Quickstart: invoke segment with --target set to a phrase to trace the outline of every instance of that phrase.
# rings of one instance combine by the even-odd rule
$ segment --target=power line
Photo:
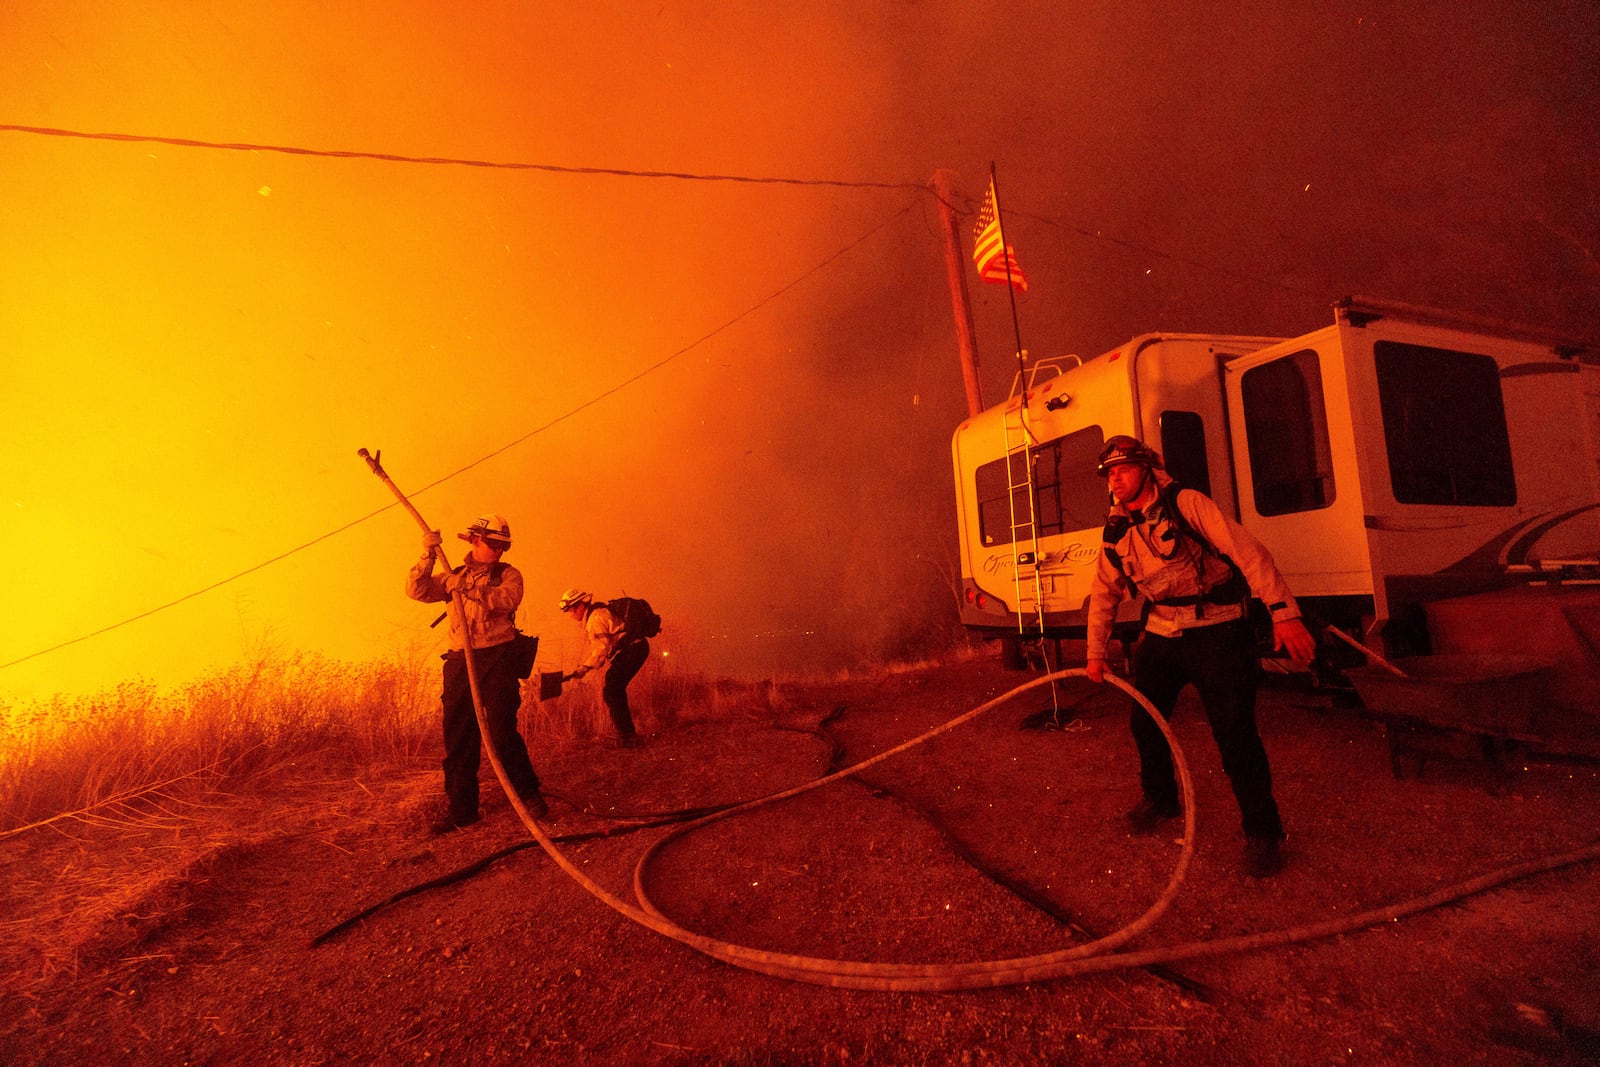
[[[1097,230],[1091,230],[1070,221],[1019,211],[1007,211],[1008,215],[1028,218],[1047,225],[1064,229],[1092,240],[1104,242],[1138,253],[1182,264],[1205,271],[1232,277],[1259,285],[1322,299],[1326,294],[1264,278],[1216,264],[1166,251],[1130,240],[1107,235]]]
[[[432,157],[354,150],[323,149],[242,142],[220,142],[160,135],[86,131],[15,124],[0,124],[0,131],[110,142],[165,144],[180,147],[243,152],[269,152],[302,156],[341,159],[364,159],[411,164],[461,166],[496,169],[523,170],[572,175],[598,175],[675,180],[874,189],[900,189],[935,195],[925,183],[803,178],[644,170],[448,157]],[[1267,287],[1320,298],[1323,294],[1121,238],[1107,236],[1078,224],[1023,211],[1011,211],[1007,213],[1066,229],[1083,237]],[[968,206],[960,214],[971,214],[973,201],[964,197]]]
[[[639,170],[619,168],[569,166],[555,164],[448,157],[427,157],[369,151],[318,149],[296,146],[233,142],[218,142],[158,135],[99,132],[0,123],[0,131],[6,131],[67,138],[121,142],[162,144],[181,147],[244,152],[266,152],[325,158],[364,159],[412,164],[461,166],[496,169],[525,170],[578,175],[604,175],[626,177],[850,188],[923,190],[923,183],[862,181]]]
[[[236,581],[301,552],[367,521],[399,505],[392,503],[381,508],[228,577],[123,620],[0,664],[2,670],[107,633],[162,612]]]
[[[441,485],[567,420],[647,377],[745,319],[858,247],[912,210],[920,201],[920,196],[877,223],[855,240],[840,248],[785,284],[707,333],[627,378],[517,438],[410,493],[414,497]],[[300,553],[372,519],[399,505],[390,503],[306,542],[204,587],[120,621],[0,664],[2,670],[96,637],[147,618],[241,579]]]
[[[1008,207],[1005,215],[1016,218],[1025,218],[1048,226],[1060,228],[1091,240],[1110,244],[1126,250],[1186,265],[1203,271],[1235,278],[1265,287],[1322,299],[1325,293],[1283,283],[1217,264],[1170,252],[1129,239],[1106,235],[1101,230],[1092,230],[1079,223]],[[956,215],[969,216],[976,213],[978,202],[975,198],[961,194],[961,206],[944,201]],[[937,200],[943,200],[931,187],[926,191]]]

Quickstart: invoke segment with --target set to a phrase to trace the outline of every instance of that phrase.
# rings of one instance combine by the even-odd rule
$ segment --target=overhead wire
[[[919,201],[912,200],[849,244],[839,249],[803,273],[701,337],[529,432],[415,491],[421,493],[455,477],[547,430],[626,388],[730,328],[839,259],[909,212]]]
[[[178,147],[240,152],[267,152],[297,156],[339,159],[362,159],[394,163],[545,172],[558,174],[842,188],[913,190],[937,196],[924,182],[829,179],[766,175],[746,175],[568,165],[536,162],[483,160],[467,157],[421,156],[364,150],[330,149],[248,142],[226,142],[164,135],[80,130],[0,122],[0,131],[66,138],[127,143],[163,144]],[[1006,214],[1062,228],[1085,238],[1260,285],[1321,299],[1325,294],[1119,237],[1106,235],[1103,231],[1047,215],[1008,207]],[[974,214],[974,199],[964,196],[965,208],[951,207],[962,215]]]
[[[1089,229],[1080,224],[1048,216],[1007,208],[1006,215],[1014,217],[1022,217],[1054,227],[1058,227],[1089,239],[1107,243],[1135,252],[1266,287],[1320,299],[1326,297],[1325,293],[1254,275],[1218,264],[1171,252],[1132,240],[1106,235],[1102,231]]]
[[[804,178],[648,170],[511,161],[497,161],[459,157],[438,157],[358,150],[321,149],[298,146],[242,142],[222,142],[162,135],[98,132],[0,123],[0,131],[79,139],[134,143],[162,144],[179,147],[244,152],[266,152],[301,156],[346,159],[365,159],[386,162],[532,171],[574,175],[599,175],[623,177],[828,187],[923,190],[923,183]]]

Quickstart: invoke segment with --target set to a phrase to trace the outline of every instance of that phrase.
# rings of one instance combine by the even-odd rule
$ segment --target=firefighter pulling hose
[[[1098,458],[1096,472],[1106,478],[1111,504],[1089,602],[1086,677],[1097,683],[1106,678],[1106,651],[1118,602],[1141,594],[1147,604],[1143,632],[1132,652],[1134,685],[1151,699],[1163,719],[1171,716],[1183,687],[1195,685],[1241,810],[1246,870],[1255,877],[1274,876],[1282,866],[1284,829],[1273,793],[1269,761],[1255,722],[1254,644],[1244,600],[1253,592],[1271,614],[1275,646],[1298,662],[1309,662],[1315,653],[1315,641],[1301,619],[1299,607],[1267,549],[1246,529],[1229,519],[1207,495],[1180,486],[1166,473],[1160,453],[1134,437],[1118,434],[1107,441]],[[1165,739],[1139,707],[1132,709],[1131,730],[1139,752],[1142,799],[1126,818],[1133,833],[1152,833],[1182,812]]]

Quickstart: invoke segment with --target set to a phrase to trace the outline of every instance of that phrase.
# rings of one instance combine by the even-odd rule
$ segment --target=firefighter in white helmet
[[[533,818],[543,818],[548,810],[516,720],[522,697],[513,650],[515,613],[523,596],[523,578],[518,570],[500,559],[511,546],[510,526],[502,516],[490,514],[479,518],[457,536],[471,545],[464,563],[447,573],[433,573],[441,538],[437,530],[424,535],[424,555],[408,572],[406,595],[422,602],[444,602],[459,592],[466,632],[452,609],[449,613],[449,650],[443,657],[443,688],[444,788],[448,808],[431,828],[441,834],[479,820],[480,729],[474,706],[464,651],[469,640],[491,741],[514,788]]]
[[[587,641],[586,654],[569,677],[579,679],[593,670],[605,667],[602,696],[616,732],[616,742],[619,747],[634,748],[641,744],[632,718],[627,691],[628,685],[648,660],[650,650],[648,639],[628,633],[624,621],[604,602],[597,603],[590,592],[571,587],[560,597],[558,608],[583,626]]]
[[[1270,765],[1255,722],[1257,652],[1245,605],[1253,592],[1271,612],[1275,648],[1304,663],[1314,655],[1315,643],[1286,584],[1265,547],[1202,492],[1180,488],[1166,472],[1159,454],[1136,438],[1118,434],[1105,443],[1096,470],[1107,479],[1111,505],[1089,603],[1086,674],[1094,682],[1104,681],[1108,643],[1117,604],[1127,596],[1143,596],[1150,611],[1132,657],[1133,683],[1165,717],[1170,717],[1183,687],[1195,685],[1241,811],[1247,872],[1258,877],[1274,874],[1281,867],[1283,828],[1273,792]],[[1148,834],[1182,813],[1170,750],[1158,726],[1136,705],[1130,720],[1141,763],[1142,801],[1127,815],[1131,830]]]

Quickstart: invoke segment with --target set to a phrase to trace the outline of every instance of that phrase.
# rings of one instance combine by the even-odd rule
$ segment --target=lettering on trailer
[[[1095,543],[1087,544],[1080,542],[1074,542],[1063,550],[1062,555],[1065,560],[1074,564],[1095,563],[1100,553],[1100,545]]]
[[[1041,564],[1046,565],[1051,563],[1068,564],[1074,569],[1087,564],[1093,564],[1097,559],[1100,551],[1099,544],[1086,544],[1082,542],[1073,542],[1056,553],[1040,553]],[[1013,567],[1013,558],[1012,554],[992,553],[983,560],[982,567],[983,572],[990,575],[1009,570]]]

